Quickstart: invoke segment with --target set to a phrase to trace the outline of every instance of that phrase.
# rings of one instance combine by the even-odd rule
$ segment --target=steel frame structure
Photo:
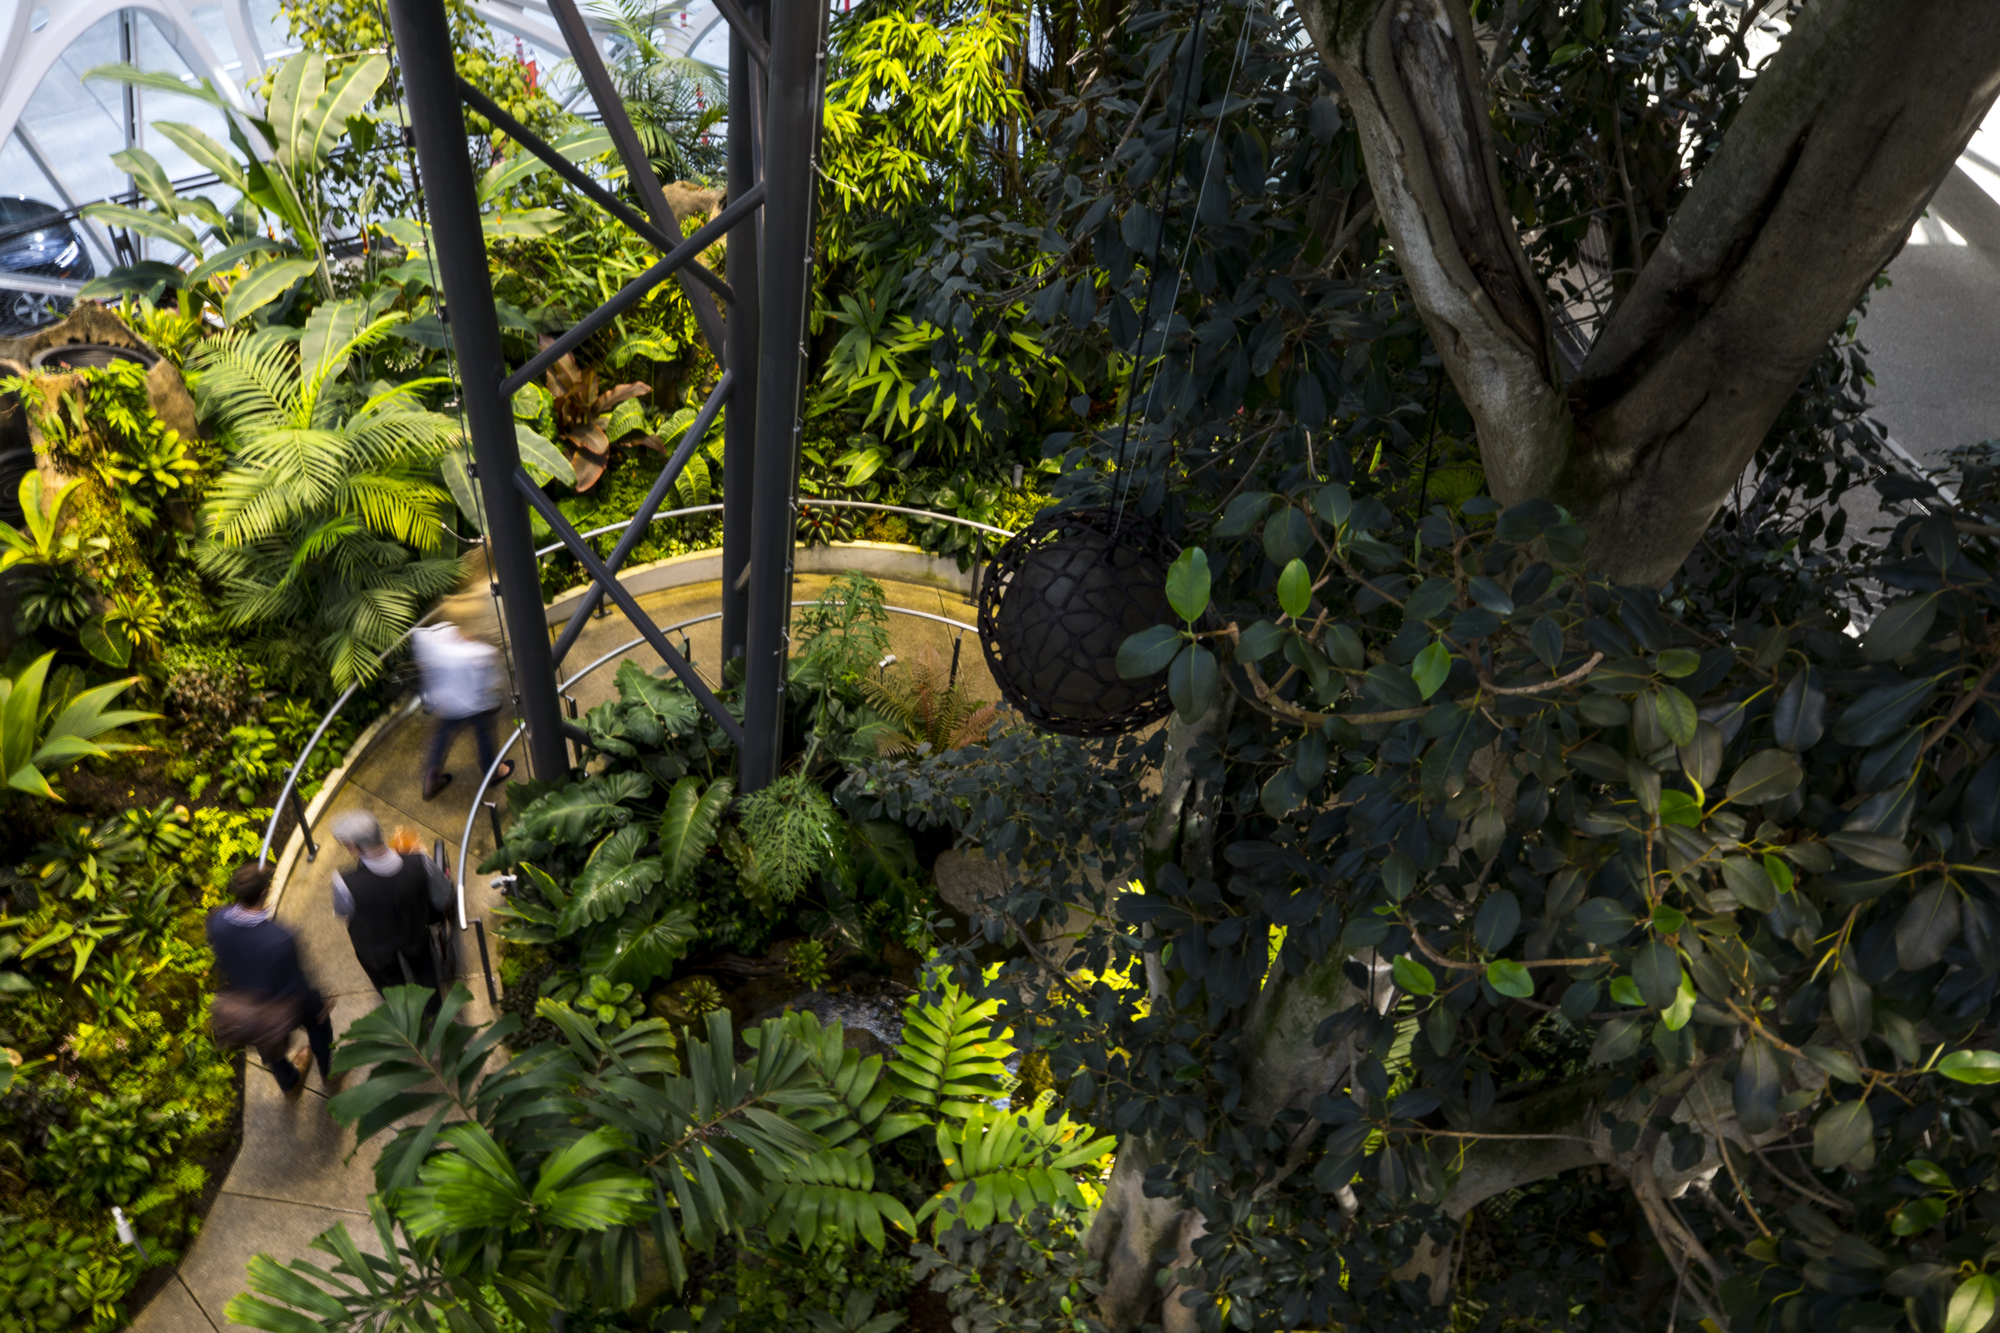
[[[727,206],[686,240],[573,0],[547,0],[645,211],[634,211],[456,75],[443,0],[388,0],[449,329],[486,523],[489,566],[501,604],[532,770],[545,778],[569,767],[566,739],[584,737],[561,713],[556,671],[603,598],[612,600],[739,748],[740,789],[753,792],[778,775],[788,648],[805,328],[812,266],[812,218],[828,12],[823,0],[723,0],[718,6],[731,26]],[[514,436],[511,395],[671,276],[681,284],[722,374],[611,555],[601,559],[522,468]],[[663,253],[660,261],[511,373],[499,335],[463,116],[469,106]],[[721,702],[617,579],[618,572],[725,403],[723,605],[724,658],[745,658],[741,721]],[[529,512],[538,513],[591,576],[593,587],[550,645]],[[704,249],[726,237],[729,258],[727,282],[697,262]]]

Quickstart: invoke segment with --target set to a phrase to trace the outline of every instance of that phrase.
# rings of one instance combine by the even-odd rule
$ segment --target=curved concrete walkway
[[[169,1282],[129,1325],[140,1333],[205,1333],[242,1328],[224,1319],[223,1308],[244,1286],[245,1267],[253,1254],[329,1261],[308,1247],[315,1236],[344,1220],[365,1248],[373,1248],[366,1203],[383,1134],[349,1160],[353,1136],[331,1121],[316,1070],[299,1100],[286,1101],[267,1072],[251,1067],[246,1078],[243,1146],[181,1270],[186,1284]],[[457,778],[431,803],[420,799],[420,767],[430,728],[423,714],[400,710],[385,721],[315,820],[317,829],[342,810],[367,809],[389,830],[408,828],[428,847],[442,837],[454,855],[478,775],[472,737],[460,736],[449,764]],[[291,855],[279,859],[279,918],[297,934],[306,968],[332,1004],[336,1035],[379,1002],[352,955],[344,928],[331,912],[331,877],[345,856],[322,837],[317,859]],[[703,582],[642,595],[639,603],[662,627],[720,609],[720,583]],[[976,612],[960,590],[883,580],[888,603],[971,625]],[[955,631],[932,620],[891,614],[892,651],[906,660],[928,649],[949,658]],[[637,635],[621,613],[594,620],[570,654],[567,675]],[[460,938],[460,977],[474,996],[469,1016],[479,1023],[492,1018],[475,935],[469,928]],[[720,653],[720,622],[710,620],[687,631],[696,667],[713,680]],[[964,634],[960,673],[986,699],[999,698],[974,634]],[[612,697],[616,658],[571,690],[582,712]],[[498,897],[483,875],[469,875],[466,920],[487,916]],[[493,848],[490,824],[477,819],[468,853],[474,866]],[[831,579],[806,573],[795,581],[794,600],[814,600]],[[649,670],[661,664],[649,647],[627,654]]]

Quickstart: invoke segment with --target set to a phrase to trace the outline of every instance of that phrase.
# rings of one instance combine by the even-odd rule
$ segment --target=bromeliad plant
[[[140,747],[130,743],[100,738],[120,727],[152,718],[158,714],[107,708],[120,695],[139,682],[137,676],[100,686],[69,697],[58,712],[44,705],[43,691],[54,653],[42,655],[11,680],[0,677],[0,772],[6,788],[53,800],[59,799],[47,777],[62,767],[90,757],[102,757]]]

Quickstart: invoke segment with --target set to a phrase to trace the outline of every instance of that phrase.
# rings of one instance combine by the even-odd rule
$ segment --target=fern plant
[[[223,588],[221,608],[235,625],[262,627],[280,639],[305,639],[340,689],[375,674],[378,656],[396,643],[424,608],[457,585],[458,561],[441,551],[450,497],[434,480],[439,460],[458,438],[454,420],[423,408],[418,395],[437,380],[357,387],[347,380],[350,358],[380,342],[401,320],[395,314],[371,318],[362,302],[341,300],[316,307],[296,345],[282,338],[231,333],[210,341],[194,357],[196,394],[232,442],[233,456],[206,499],[197,564]]]
[[[972,697],[964,682],[954,681],[934,651],[928,649],[897,673],[862,678],[862,695],[892,725],[876,734],[877,747],[884,756],[911,756],[927,745],[933,754],[982,742],[1000,713],[996,706]]]

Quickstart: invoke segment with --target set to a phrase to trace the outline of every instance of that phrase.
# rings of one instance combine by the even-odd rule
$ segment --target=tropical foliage
[[[888,1062],[847,1049],[840,1027],[795,1014],[741,1032],[752,1058],[733,1062],[734,1030],[726,1011],[711,1012],[700,1031],[674,1034],[657,1018],[608,1033],[552,999],[537,1008],[557,1035],[487,1074],[489,1056],[520,1029],[513,1016],[483,1029],[451,1022],[470,998],[458,987],[435,1020],[425,1017],[427,990],[394,988],[383,1007],[354,1024],[336,1056],[336,1067],[378,1066],[368,1082],[338,1094],[330,1109],[365,1142],[405,1117],[424,1116],[422,1126],[399,1129],[378,1160],[374,1224],[386,1259],[365,1259],[343,1224],[314,1242],[335,1264],[253,1262],[248,1293],[229,1304],[231,1319],[279,1333],[306,1311],[327,1330],[371,1327],[386,1314],[444,1323],[503,1305],[523,1320],[560,1308],[628,1309],[639,1298],[644,1241],[657,1248],[675,1290],[689,1282],[693,1255],[753,1229],[809,1248],[889,1244],[890,1229],[912,1236],[922,1219],[987,1221],[1016,1207],[1083,1202],[1068,1171],[1098,1160],[1113,1146],[1059,1116],[995,1106],[1011,1045],[992,1030],[994,1009],[947,986],[905,1011],[907,1041]],[[914,1213],[900,1196],[877,1189],[877,1151],[919,1130],[934,1136],[942,1169],[935,1192]]]
[[[442,554],[449,494],[432,479],[440,457],[459,439],[455,421],[422,407],[423,382],[355,384],[350,363],[358,354],[380,343],[401,320],[394,314],[373,315],[363,302],[339,301],[317,306],[298,340],[234,333],[212,340],[197,354],[198,386],[205,408],[236,440],[234,456],[207,496],[198,564],[225,589],[220,603],[233,623],[304,637],[340,687],[372,675],[380,660],[431,602],[458,582],[457,560]]]

